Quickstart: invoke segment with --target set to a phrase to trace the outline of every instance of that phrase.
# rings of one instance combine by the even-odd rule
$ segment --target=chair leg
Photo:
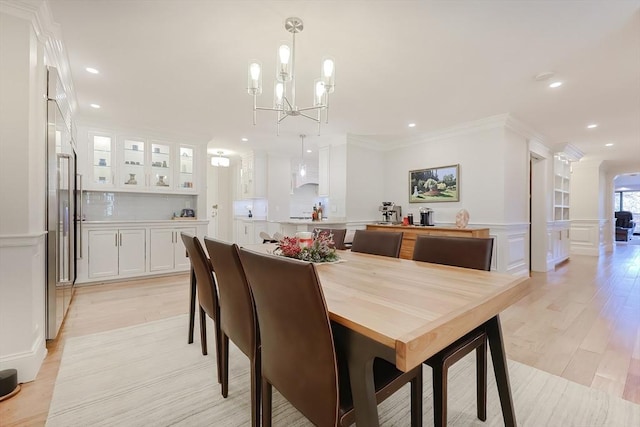
[[[251,396],[252,418],[252,427],[258,427],[260,422],[261,387],[260,383],[261,375],[261,362],[260,353],[258,350],[251,361]]]
[[[228,363],[229,358],[228,355],[229,343],[229,339],[227,335],[223,332],[221,332],[220,342],[221,344],[220,348],[221,352],[220,359],[221,363],[220,367],[222,379],[221,385],[222,395],[225,399],[228,395]]]
[[[272,387],[270,383],[264,378],[262,378],[262,397],[261,395],[262,403],[262,427],[271,427],[272,423]]]
[[[485,422],[487,418],[486,412],[487,398],[487,349],[486,338],[482,345],[476,348],[477,388],[477,418]]]
[[[447,368],[441,364],[435,364],[433,367],[433,388],[434,410],[434,427],[441,427],[446,426],[447,422]]]
[[[422,366],[419,366],[417,374],[411,381],[411,427],[422,427],[423,394],[423,381]]]
[[[221,343],[221,337],[222,333],[220,327],[220,313],[219,306],[216,306],[216,317],[214,320],[214,335],[216,351],[216,359],[218,379],[218,383],[221,384],[222,382],[222,372],[221,368],[222,364],[221,360],[222,358]]]
[[[200,329],[202,354],[207,356],[208,352],[207,349],[206,326],[206,314],[200,305],[199,309],[200,327]]]

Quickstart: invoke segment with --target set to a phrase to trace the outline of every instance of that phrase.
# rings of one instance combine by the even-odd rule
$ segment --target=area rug
[[[232,344],[230,350],[229,396],[223,400],[216,378],[215,355],[212,336],[209,340],[209,356],[201,356],[199,341],[187,345],[187,315],[101,333],[69,339],[66,343],[46,425],[51,426],[246,426],[250,424],[249,360]],[[524,426],[640,426],[640,406],[513,361],[509,361],[509,371],[518,424]],[[475,392],[475,352],[453,365],[449,373],[449,403],[448,426],[504,426],[491,364],[489,370],[487,422],[476,419]],[[409,385],[378,406],[382,426],[410,426]],[[274,390],[274,426],[307,426],[312,425]],[[433,425],[431,368],[424,366],[424,425]]]

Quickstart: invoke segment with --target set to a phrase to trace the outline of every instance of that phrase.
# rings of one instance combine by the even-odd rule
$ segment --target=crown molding
[[[371,141],[365,136],[356,136],[357,140],[376,146],[380,151],[389,151],[401,148],[406,148],[420,144],[436,142],[447,139],[483,131],[502,128],[506,127],[510,120],[513,120],[509,114],[505,113],[462,123],[453,126],[430,132],[413,135],[409,137],[399,137],[400,140],[391,147],[377,140]]]

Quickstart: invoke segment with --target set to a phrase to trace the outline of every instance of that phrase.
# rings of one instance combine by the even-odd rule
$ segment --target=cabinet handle
[[[122,246],[122,233],[119,234],[120,242],[120,246]]]
[[[118,244],[118,233],[115,233],[115,245],[117,248]]]

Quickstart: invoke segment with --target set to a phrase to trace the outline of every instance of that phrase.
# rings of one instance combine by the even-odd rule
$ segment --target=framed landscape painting
[[[409,171],[409,203],[454,202],[459,201],[459,165],[452,165],[433,168],[416,170]]]

